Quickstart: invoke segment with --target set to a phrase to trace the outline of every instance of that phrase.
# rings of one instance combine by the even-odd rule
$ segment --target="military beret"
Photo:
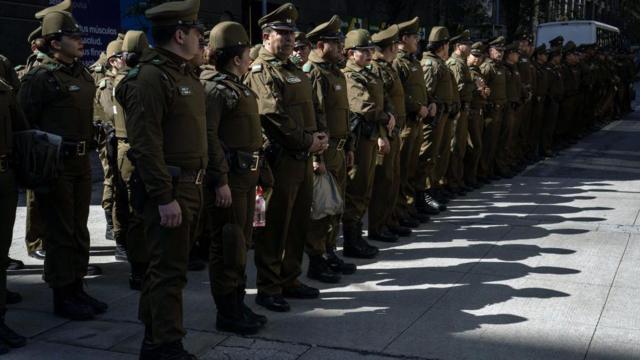
[[[563,36],[560,35],[550,40],[549,41],[550,46],[553,48],[553,47],[562,46],[564,42],[564,40]]]
[[[81,32],[80,28],[76,21],[70,13],[62,11],[56,11],[48,13],[43,19],[42,28],[42,37],[56,34],[80,34]]]
[[[568,41],[563,48],[563,53],[567,54],[570,53],[574,53],[577,49],[576,44],[572,41]]]
[[[484,56],[486,49],[486,45],[482,42],[479,41],[472,44],[471,47],[470,53],[475,56],[477,57],[482,56]]]
[[[445,27],[440,26],[436,26],[431,29],[430,34],[428,39],[429,43],[435,43],[440,42],[449,41],[449,33],[447,28]]]
[[[345,50],[354,49],[365,49],[369,48],[369,49],[374,47],[374,45],[371,41],[370,36],[368,31],[363,29],[356,29],[347,33],[344,46]]]
[[[417,34],[419,31],[420,22],[420,18],[419,17],[415,17],[414,19],[398,24],[399,32],[400,32],[400,36],[407,34],[411,35],[412,34]]]
[[[123,40],[122,40],[117,39],[112,41],[108,44],[106,53],[108,58],[119,55],[123,52],[122,51]]]
[[[166,2],[149,9],[145,11],[146,18],[150,20],[153,26],[190,25],[201,25],[198,21],[198,14],[200,6],[200,0],[186,0],[182,1],[176,1]]]
[[[334,15],[329,21],[321,24],[316,27],[307,34],[307,39],[312,42],[323,40],[339,40],[344,37],[341,30],[342,21],[338,15]]]
[[[489,41],[489,47],[501,49],[503,49],[505,45],[505,37],[503,36],[499,36]]]
[[[230,47],[241,46],[249,47],[251,44],[248,36],[243,26],[237,22],[225,21],[218,24],[211,30],[209,40],[209,46],[214,49],[222,49]]]
[[[295,30],[296,25],[295,23],[298,18],[298,12],[296,8],[293,4],[289,3],[285,3],[272,12],[264,16],[258,20],[258,25],[263,29],[269,27],[278,30],[287,30],[291,31]]]
[[[467,44],[471,44],[472,42],[470,39],[470,31],[468,30],[464,30],[463,32],[455,36],[450,39],[450,42],[454,44],[456,43]]]
[[[251,48],[249,56],[253,60],[257,59],[259,53],[263,46],[263,44],[256,44]]]
[[[39,26],[29,34],[28,39],[28,43],[30,44],[34,41],[39,38],[42,38],[42,26]]]
[[[72,1],[70,0],[65,0],[53,6],[49,7],[46,8],[40,11],[35,14],[35,19],[40,20],[41,20],[48,14],[55,11],[60,11],[71,12],[72,8]]]
[[[372,35],[371,40],[377,47],[383,48],[393,44],[393,43],[398,41],[399,35],[399,29],[397,25],[392,25],[386,29]]]
[[[514,41],[506,46],[505,46],[504,50],[505,54],[508,54],[514,52],[518,52],[519,50],[519,43]]]
[[[545,54],[547,49],[546,44],[544,43],[534,49],[533,54],[534,56],[538,54]]]
[[[301,47],[305,46],[310,45],[310,43],[305,32],[300,31],[296,31],[294,34],[295,38],[295,42],[294,46],[297,47]]]
[[[122,50],[123,52],[132,53],[141,53],[150,46],[147,39],[146,34],[142,31],[131,30],[126,33],[123,41]]]

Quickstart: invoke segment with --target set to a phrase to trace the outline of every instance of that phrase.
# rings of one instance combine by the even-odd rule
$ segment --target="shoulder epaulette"
[[[303,65],[302,70],[303,72],[308,73],[313,69],[313,66],[311,62],[308,62]]]
[[[102,90],[103,90],[107,87],[107,83],[106,79],[103,79],[99,82],[98,87]]]
[[[128,71],[126,76],[125,79],[132,79],[137,77],[140,71],[140,70],[139,66],[136,66]]]

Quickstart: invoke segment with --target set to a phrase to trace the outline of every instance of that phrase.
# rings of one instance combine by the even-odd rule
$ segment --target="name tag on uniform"
[[[192,93],[191,89],[187,86],[180,86],[179,89],[180,95],[184,96],[188,96],[192,94]]]
[[[497,71],[497,75],[502,75],[502,72],[501,71]]]
[[[80,91],[80,87],[76,85],[71,85],[68,87],[68,91],[71,92],[75,92]]]
[[[341,85],[337,84],[336,86],[335,84],[335,90],[338,91],[342,90],[342,89]]]
[[[413,72],[417,71],[419,69],[416,67],[412,67],[411,70]]]
[[[244,92],[247,97],[251,96],[251,92],[249,90],[245,89],[244,88]]]
[[[290,76],[286,78],[286,79],[288,83],[293,84],[300,83],[302,81],[299,77],[295,76]]]

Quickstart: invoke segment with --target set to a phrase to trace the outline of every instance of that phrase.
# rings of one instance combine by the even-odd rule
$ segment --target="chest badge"
[[[497,75],[500,75],[501,77],[502,73],[501,71],[497,71]]]
[[[192,90],[187,86],[179,86],[179,89],[180,95],[184,96],[188,96],[192,94]]]
[[[302,81],[299,77],[292,75],[291,75],[286,78],[286,79],[288,83],[292,84],[296,84],[301,82]]]
[[[419,69],[416,67],[412,67],[411,70],[413,72],[415,72]]]
[[[71,85],[68,87],[68,91],[71,92],[76,92],[80,91],[80,87],[76,85]]]
[[[336,84],[334,88],[335,88],[336,91],[338,91],[342,90],[342,86],[340,84]]]

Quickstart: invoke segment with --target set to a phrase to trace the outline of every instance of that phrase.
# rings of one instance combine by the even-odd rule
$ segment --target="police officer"
[[[400,193],[397,200],[400,205],[402,218],[398,221],[401,226],[413,228],[429,221],[429,216],[418,211],[415,205],[418,200],[414,198],[416,191],[415,186],[422,134],[422,124],[430,116],[435,116],[435,105],[429,105],[423,71],[420,63],[416,57],[419,45],[419,35],[420,19],[416,16],[414,19],[398,24],[399,32],[398,54],[393,63],[394,69],[398,72],[405,94],[405,107],[407,114],[404,128],[401,128],[400,177]]]
[[[129,287],[134,290],[142,290],[142,284],[149,260],[149,254],[144,235],[144,221],[140,213],[134,209],[132,201],[132,176],[135,168],[127,155],[130,148],[126,127],[125,111],[114,96],[114,121],[117,155],[117,175],[115,183],[114,224],[116,244],[123,244],[126,249],[125,255],[130,265]],[[144,51],[148,49],[148,43],[145,33],[141,31],[127,31],[122,43],[122,52],[120,57],[124,63],[119,65],[119,69],[113,81],[114,90],[124,78],[125,79],[129,71],[137,65]]]
[[[110,240],[114,240],[114,232],[118,232],[120,229],[114,229],[113,222],[113,209],[115,200],[114,191],[114,180],[116,168],[116,156],[113,142],[114,130],[114,79],[118,72],[124,65],[124,63],[121,58],[122,40],[116,39],[108,44],[106,52],[105,70],[101,79],[97,84],[97,89],[94,107],[97,110],[93,112],[99,117],[94,120],[98,135],[98,154],[102,165],[104,177],[103,182],[102,205],[105,215],[107,227],[106,229],[105,238]],[[126,255],[124,246],[120,239],[116,239],[116,251],[115,256],[117,260],[126,260]]]
[[[400,142],[399,129],[404,128],[406,121],[405,94],[401,79],[391,64],[397,55],[397,46],[399,30],[398,25],[391,25],[388,29],[373,34],[371,38],[376,47],[371,64],[371,70],[383,82],[385,97],[389,102],[396,122],[395,127],[390,130],[388,135],[390,146],[389,153],[385,155],[381,165],[376,166],[372,199],[369,208],[369,239],[387,242],[393,242],[398,241],[398,236],[406,237],[411,235],[411,229],[400,225],[399,221],[400,215],[396,207],[400,186]]]
[[[343,199],[345,195],[347,167],[352,167],[354,159],[353,142],[349,135],[349,106],[345,76],[340,70],[337,65],[341,57],[341,40],[344,36],[340,30],[342,20],[335,14],[330,20],[317,26],[307,36],[314,46],[303,69],[312,82],[314,106],[319,129],[325,129],[329,138],[329,147],[322,153],[321,162],[315,164],[316,172],[328,171],[334,178]],[[348,275],[357,271],[354,264],[345,262],[336,254],[336,242],[340,225],[341,216],[337,215],[311,221],[307,240],[306,251],[310,259],[307,277],[324,282],[336,282],[340,280],[340,275]]]
[[[504,56],[504,65],[506,72],[507,105],[505,109],[505,115],[503,124],[499,139],[497,158],[497,168],[500,176],[508,178],[513,177],[516,172],[516,164],[518,160],[517,146],[516,144],[518,124],[520,120],[519,115],[524,97],[523,89],[518,68],[519,56],[519,43],[513,42],[505,47]]]
[[[91,297],[84,292],[82,278],[86,275],[89,256],[89,235],[87,224],[91,194],[91,169],[89,153],[94,147],[92,126],[93,104],[96,89],[91,76],[79,60],[83,55],[81,34],[78,26],[69,12],[55,11],[47,14],[43,20],[42,33],[49,56],[43,64],[31,70],[24,78],[19,94],[19,101],[30,125],[61,136],[63,140],[63,170],[57,182],[51,185],[48,192],[36,192],[37,205],[46,226],[44,245],[46,253],[44,278],[53,290],[54,300],[54,313],[70,319],[85,320],[93,318],[95,314],[105,312],[108,305]]]
[[[531,132],[533,117],[533,107],[534,93],[536,90],[536,71],[535,67],[531,62],[531,58],[533,51],[533,36],[528,33],[523,33],[518,36],[520,56],[518,66],[524,93],[523,104],[519,115],[520,123],[518,127],[516,145],[519,151],[519,158],[520,162],[519,170],[522,170],[525,163],[533,163],[535,159],[535,151],[531,143]]]
[[[378,248],[371,245],[362,237],[362,219],[370,205],[375,175],[376,163],[381,164],[385,155],[389,152],[388,132],[395,127],[395,120],[385,99],[383,82],[370,69],[372,57],[373,44],[367,31],[362,29],[349,31],[345,39],[345,48],[348,60],[343,72],[347,82],[347,92],[349,100],[349,108],[352,114],[351,127],[356,144],[354,165],[349,171],[347,183],[345,209],[343,219],[344,255],[349,257],[366,258],[374,258],[378,252]]]
[[[470,104],[469,117],[469,136],[471,145],[465,154],[465,163],[464,174],[465,184],[474,188],[480,188],[482,183],[478,176],[478,170],[483,150],[483,134],[485,125],[484,118],[484,109],[487,103],[487,99],[490,94],[490,89],[486,84],[481,72],[480,68],[485,58],[486,46],[481,42],[475,42],[471,47],[470,53],[467,62],[471,78],[473,82],[472,99]]]
[[[568,41],[563,48],[562,76],[565,93],[560,108],[560,113],[558,123],[558,130],[555,135],[558,141],[563,145],[568,145],[569,137],[572,131],[572,128],[576,126],[575,121],[578,102],[578,98],[580,94],[580,69],[578,65],[578,58],[576,54],[576,44],[572,41]]]
[[[32,190],[26,189],[26,220],[25,243],[28,255],[33,258],[40,260],[44,260],[45,254],[43,247],[43,234],[45,233],[44,222],[41,218],[36,202],[36,196]],[[41,50],[45,44],[42,34],[42,26],[38,26],[35,30],[30,33],[28,40],[31,46],[32,53],[27,59],[25,65],[19,71],[21,77],[28,73],[31,69],[43,63],[48,57],[47,52]],[[46,14],[57,11],[65,11],[70,12],[72,7],[71,0],[64,0],[58,4],[44,9],[38,12],[34,16],[40,23]]]
[[[8,254],[12,241],[18,195],[17,183],[12,166],[12,138],[14,132],[27,129],[27,125],[20,110],[17,105],[13,87],[0,75],[0,218],[4,219],[0,223],[0,354],[8,353],[10,347],[20,347],[26,345],[26,339],[22,336],[17,334],[5,324],[4,318],[6,311],[7,295],[6,282],[7,278]]]
[[[418,172],[420,176],[416,185],[417,197],[417,207],[433,214],[446,210],[444,203],[446,200],[440,190],[441,186],[440,182],[444,176],[445,151],[450,151],[450,145],[445,138],[445,132],[449,136],[450,127],[449,120],[450,112],[458,112],[454,107],[454,92],[453,77],[445,62],[449,56],[449,32],[445,27],[437,26],[431,29],[427,50],[423,55],[421,63],[423,69],[428,98],[436,103],[437,115],[423,126],[423,134]],[[428,182],[428,193],[424,191]]]
[[[562,54],[562,46],[552,48],[547,51],[548,61],[546,65],[546,69],[549,75],[549,80],[550,84],[547,99],[547,105],[545,111],[545,117],[542,126],[542,131],[541,146],[544,155],[548,157],[553,155],[553,142],[558,120],[560,105],[564,95],[564,85],[561,66]]]
[[[311,49],[311,45],[309,41],[305,32],[298,31],[294,32],[295,38],[294,50],[290,58],[293,63],[300,68],[307,63],[308,59]]]
[[[116,87],[116,97],[125,110],[127,135],[131,148],[129,152],[144,187],[141,195],[138,188],[134,190],[135,196],[147,196],[142,202],[146,239],[150,254],[150,262],[145,276],[140,302],[139,317],[145,325],[145,334],[139,359],[195,359],[181,346],[185,332],[182,322],[182,291],[185,286],[189,254],[201,213],[203,176],[207,161],[205,93],[189,62],[199,54],[204,30],[197,19],[200,4],[199,0],[167,2],[147,10],[145,14],[152,24],[152,34],[158,47],[144,51],[137,67],[129,71],[126,78]]]
[[[483,134],[483,154],[480,166],[480,173],[482,178],[490,180],[495,180],[499,179],[496,175],[496,160],[498,153],[498,148],[499,140],[504,120],[507,100],[506,85],[506,71],[502,62],[504,53],[504,37],[500,36],[489,43],[489,56],[481,66],[481,73],[487,85],[492,90],[488,99],[487,112],[485,116],[485,128]]]
[[[455,121],[455,132],[452,144],[451,157],[449,166],[448,179],[449,188],[455,195],[463,195],[467,192],[472,190],[472,188],[467,187],[464,181],[464,162],[467,146],[467,141],[469,134],[469,117],[471,101],[473,96],[473,91],[475,87],[467,63],[467,59],[471,49],[470,32],[467,30],[462,33],[452,38],[449,42],[454,45],[454,50],[451,56],[446,63],[454,76],[455,82],[455,87],[454,91],[458,91],[460,98],[460,111]]]
[[[215,68],[206,64],[200,76],[207,98],[207,124],[209,163],[208,167],[205,196],[208,220],[211,224],[213,236],[211,243],[209,268],[212,294],[217,308],[216,329],[244,334],[255,334],[266,322],[266,317],[254,314],[244,303],[246,275],[245,271],[247,247],[252,235],[252,223],[255,204],[255,194],[262,160],[262,134],[256,94],[240,81],[242,77],[248,70],[251,60],[249,56],[250,46],[249,38],[241,24],[233,22],[221,22],[210,31],[208,60],[215,63]]]
[[[286,3],[260,19],[258,23],[262,30],[263,47],[246,78],[246,83],[258,95],[258,104],[263,127],[269,142],[266,155],[272,170],[275,183],[266,212],[266,226],[263,240],[255,243],[258,295],[255,302],[273,311],[289,311],[290,307],[284,297],[309,299],[319,297],[319,291],[302,283],[297,279],[301,272],[301,266],[310,218],[309,213],[311,206],[313,186],[312,156],[328,148],[328,138],[325,133],[318,132],[313,105],[311,81],[289,59],[294,47],[294,30],[298,12],[291,3]]]
[[[532,60],[535,67],[536,85],[533,100],[533,109],[532,122],[530,130],[530,140],[532,150],[536,159],[538,159],[542,153],[541,143],[542,137],[542,128],[545,121],[547,97],[551,83],[549,78],[550,74],[547,68],[547,47],[544,43],[534,49]]]

